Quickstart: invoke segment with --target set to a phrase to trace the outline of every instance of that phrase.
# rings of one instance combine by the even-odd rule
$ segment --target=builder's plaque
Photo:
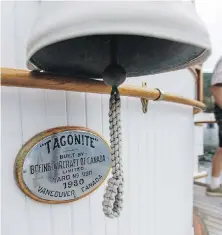
[[[109,146],[103,139],[103,138],[94,132],[88,129],[79,127],[62,127],[49,130],[41,133],[33,138],[25,144],[18,154],[16,161],[16,177],[20,187],[25,193],[34,199],[42,202],[55,203],[59,203],[76,200],[87,195],[101,185],[107,176],[111,167]]]

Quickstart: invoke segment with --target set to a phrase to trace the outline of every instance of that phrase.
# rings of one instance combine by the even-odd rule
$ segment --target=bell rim
[[[204,62],[211,53],[210,39],[206,29],[197,15],[194,17],[188,17],[186,13],[184,20],[180,22],[182,27],[178,27],[178,22],[177,22],[171,18],[167,19],[163,18],[162,20],[149,14],[145,18],[138,14],[132,13],[133,7],[126,5],[127,11],[132,10],[126,15],[119,15],[115,18],[116,13],[111,10],[105,13],[104,9],[99,9],[96,15],[91,14],[88,18],[85,17],[86,11],[81,17],[81,19],[76,21],[76,16],[70,15],[66,18],[62,18],[60,22],[55,25],[51,24],[47,25],[37,25],[37,29],[28,42],[27,49],[27,59],[26,64],[29,69],[36,69],[37,67],[31,63],[31,59],[38,51],[47,46],[63,41],[76,38],[95,35],[134,35],[167,40],[198,47],[199,49],[203,49],[203,53],[196,57],[192,60],[188,59],[181,67],[185,67]],[[170,10],[175,8],[171,8],[172,4],[170,4]],[[147,5],[152,4],[147,1]],[[164,20],[165,20],[164,24],[160,23]],[[181,4],[177,4],[177,6],[182,6]],[[185,31],[189,28],[189,32]],[[181,9],[179,8],[179,13]],[[177,18],[179,14],[177,13]]]
[[[31,62],[31,59],[34,54],[43,48],[61,41],[65,41],[71,39],[87,36],[98,35],[114,35],[118,34],[122,35],[126,35],[150,37],[159,39],[163,39],[189,45],[198,47],[203,49],[203,51],[199,56],[194,58],[194,59],[188,61],[182,65],[179,66],[173,69],[162,70],[161,72],[165,72],[177,70],[182,69],[193,66],[193,65],[203,63],[210,55],[212,51],[212,50],[209,43],[208,46],[203,47],[194,43],[189,42],[175,39],[165,37],[165,36],[155,34],[155,36],[151,36],[150,34],[146,33],[146,34],[139,32],[135,32],[130,33],[125,29],[125,34],[123,30],[114,31],[111,33],[101,31],[96,33],[95,32],[91,34],[89,33],[82,34],[78,34],[78,37],[76,37],[76,33],[73,33],[72,29],[67,31],[71,33],[65,33],[63,37],[53,36],[53,38],[50,34],[51,38],[51,40],[47,39],[48,34],[46,37],[42,37],[41,36],[42,40],[35,40],[38,41],[30,50],[27,50],[27,59],[26,64],[28,69],[33,70],[40,70],[38,67]]]

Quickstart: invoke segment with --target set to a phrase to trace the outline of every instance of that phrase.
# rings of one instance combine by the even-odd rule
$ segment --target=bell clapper
[[[117,59],[117,49],[118,51],[117,44],[114,36],[110,41],[110,59],[111,63],[105,69],[103,73],[103,79],[105,83],[106,84],[113,87],[115,86],[117,87],[123,83],[126,79],[126,73],[123,67],[118,64]]]
[[[124,69],[124,68],[117,64],[110,64],[110,65],[106,67],[103,73],[103,77],[105,84],[106,84],[113,87],[114,86],[118,87],[120,85],[126,80],[126,73]]]

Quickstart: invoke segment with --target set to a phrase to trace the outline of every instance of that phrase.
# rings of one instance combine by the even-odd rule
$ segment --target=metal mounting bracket
[[[141,98],[142,107],[143,113],[147,113],[148,109],[148,106],[149,100],[145,98]],[[147,87],[147,83],[146,82],[142,82],[142,87],[145,88]]]

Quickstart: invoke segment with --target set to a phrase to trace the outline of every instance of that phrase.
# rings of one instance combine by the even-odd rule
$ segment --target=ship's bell
[[[123,67],[128,77],[133,77],[181,69],[203,62],[210,54],[210,45],[209,36],[202,22],[199,18],[192,2],[182,1],[89,1],[76,1],[46,2],[42,1],[37,19],[30,38],[28,42],[27,53],[27,65],[30,70],[41,70],[54,73],[73,75],[82,78],[102,78],[105,69],[111,64],[115,63]]]

